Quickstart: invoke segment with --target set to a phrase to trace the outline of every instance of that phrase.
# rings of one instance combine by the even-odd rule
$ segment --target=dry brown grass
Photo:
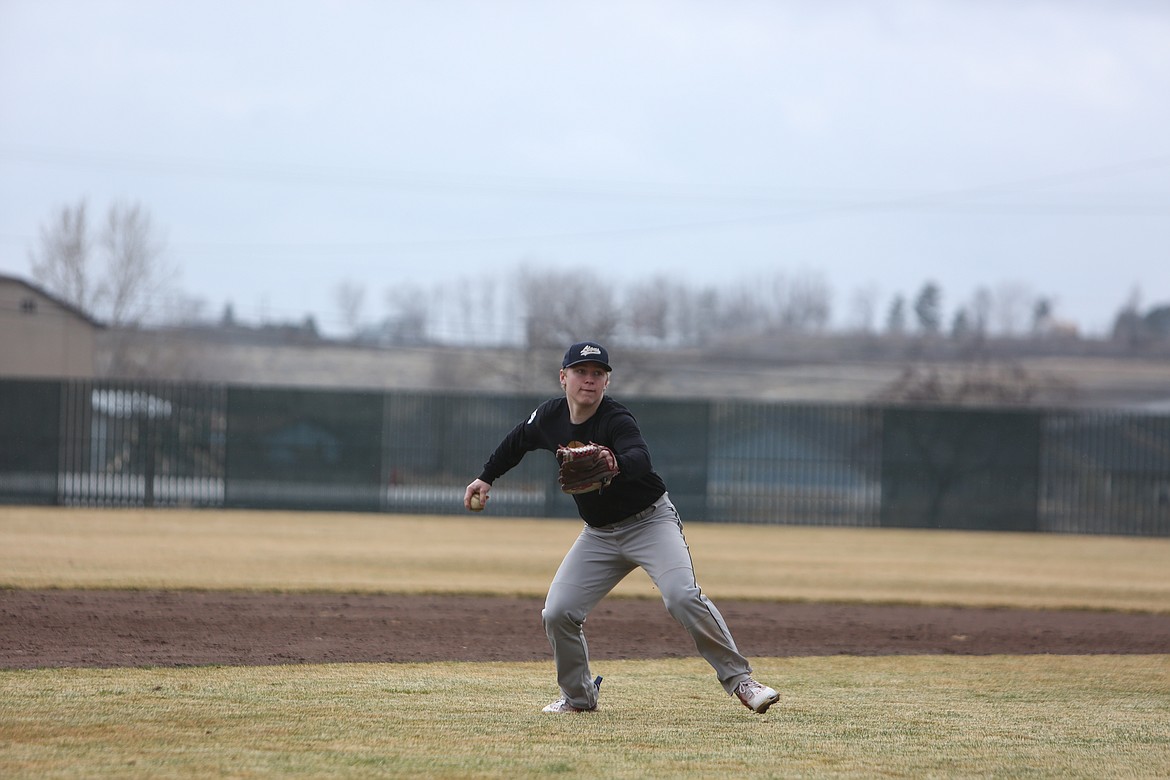
[[[1166,777],[1170,772],[1170,664],[1165,656],[1087,657],[929,657],[759,659],[757,673],[783,690],[783,699],[765,716],[756,716],[725,696],[702,660],[616,661],[596,666],[605,677],[600,712],[574,716],[545,716],[539,709],[557,694],[546,664],[429,664],[167,669],[0,671],[0,775],[8,778],[307,777],[540,777],[552,774],[610,778],[793,777],[1020,777],[1055,778]]]
[[[0,508],[0,587],[154,588],[543,595],[560,559],[580,529],[577,522],[505,519],[484,515],[467,517],[225,511],[56,509]],[[694,524],[686,528],[701,583],[721,598],[1132,610],[1170,612],[1170,539],[969,532]],[[645,575],[638,571],[619,586],[618,595],[657,597]]]

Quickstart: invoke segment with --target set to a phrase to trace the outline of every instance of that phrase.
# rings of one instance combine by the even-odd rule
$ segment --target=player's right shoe
[[[733,691],[744,706],[756,713],[763,714],[780,699],[777,691],[759,683],[749,677],[738,685]]]
[[[592,708],[584,709],[570,705],[566,697],[562,697],[543,708],[542,712],[549,713],[569,713],[590,712],[598,710],[596,703]],[[597,676],[594,681],[595,687],[598,691],[602,680],[602,676]]]

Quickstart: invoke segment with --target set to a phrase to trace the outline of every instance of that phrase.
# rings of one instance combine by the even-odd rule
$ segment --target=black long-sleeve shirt
[[[599,491],[574,495],[579,514],[591,526],[605,526],[622,520],[647,508],[666,492],[665,483],[653,469],[650,453],[633,414],[623,405],[606,396],[601,401],[596,412],[584,423],[575,426],[571,421],[567,398],[559,397],[543,402],[528,418],[510,431],[486,462],[479,478],[490,484],[517,465],[527,453],[539,449],[553,452],[572,441],[601,444],[610,448],[615,454],[621,472],[611,484]]]

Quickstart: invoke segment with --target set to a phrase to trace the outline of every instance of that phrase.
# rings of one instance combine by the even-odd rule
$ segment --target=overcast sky
[[[618,286],[664,274],[695,285],[736,285],[766,275],[821,276],[832,291],[835,320],[848,324],[859,291],[877,297],[882,311],[896,293],[912,298],[928,280],[941,286],[946,317],[980,288],[1014,287],[1054,299],[1057,316],[1099,334],[1138,289],[1141,307],[1170,303],[1170,3],[1153,0],[1025,0],[808,2],[427,0],[417,2],[0,0],[0,272],[28,276],[39,227],[64,206],[85,197],[94,216],[116,202],[139,202],[150,212],[181,272],[181,286],[214,316],[231,300],[239,317],[299,320],[311,311],[327,329],[340,320],[333,292],[343,280],[366,285],[368,319],[384,316],[386,290],[443,284],[502,294],[494,284],[513,281],[520,265],[612,278]]]

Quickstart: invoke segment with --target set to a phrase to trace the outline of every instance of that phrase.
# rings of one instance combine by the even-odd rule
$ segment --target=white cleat
[[[749,678],[739,684],[734,691],[739,700],[749,709],[756,713],[763,714],[780,699],[777,691],[761,684]]]
[[[569,713],[592,712],[597,710],[597,704],[590,708],[578,708],[570,704],[563,695],[562,697],[543,708],[541,712],[548,713]],[[602,680],[602,676],[597,676],[594,682],[595,688],[599,691],[600,684]]]

